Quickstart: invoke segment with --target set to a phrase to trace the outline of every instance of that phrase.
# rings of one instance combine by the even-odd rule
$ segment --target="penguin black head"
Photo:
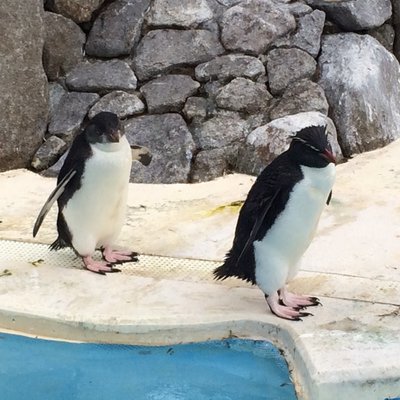
[[[123,128],[116,114],[109,112],[100,112],[91,119],[84,132],[90,144],[101,143],[117,143],[124,133]]]
[[[330,163],[336,163],[336,161],[331,148],[326,131],[326,126],[309,126],[298,131],[296,135],[292,137],[292,142],[289,149],[291,156],[301,165],[317,168],[321,168],[325,167]]]

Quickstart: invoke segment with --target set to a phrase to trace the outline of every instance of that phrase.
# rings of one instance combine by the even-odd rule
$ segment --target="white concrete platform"
[[[230,247],[240,202],[255,179],[244,175],[232,175],[207,183],[192,185],[130,185],[128,219],[118,244],[145,253],[164,257],[142,257],[140,264],[125,265],[122,273],[104,277],[83,270],[79,260],[70,252],[49,253],[44,245],[26,243],[51,243],[55,238],[55,208],[47,217],[35,241],[30,235],[37,214],[56,181],[22,170],[0,173],[0,329],[69,340],[145,344],[162,344],[204,340],[232,336],[264,338],[273,342],[283,350],[292,371],[299,399],[324,400],[378,400],[400,396],[400,140],[383,149],[358,156],[339,167],[332,203],[324,212],[317,236],[304,257],[302,270],[291,286],[294,291],[316,295],[322,299],[323,307],[308,309],[315,314],[301,322],[284,321],[271,315],[260,291],[234,278],[221,284],[213,281],[211,271]]]

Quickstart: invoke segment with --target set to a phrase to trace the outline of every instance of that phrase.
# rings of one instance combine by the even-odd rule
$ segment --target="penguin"
[[[293,136],[288,150],[276,157],[260,174],[251,188],[239,214],[232,247],[226,256],[224,264],[214,270],[215,279],[223,280],[229,277],[237,277],[256,285],[263,291],[267,303],[272,313],[281,318],[291,320],[299,320],[311,314],[301,311],[306,307],[320,305],[319,298],[295,294],[288,291],[285,285],[296,276],[299,266],[299,261],[313,239],[320,216],[326,204],[330,202],[335,176],[335,159],[326,132],[326,126],[310,126],[300,130]]]
[[[132,159],[136,159],[146,166],[151,162],[151,156],[149,150],[138,146],[130,146],[124,132],[123,127],[116,114],[109,112],[100,112],[91,119],[84,130],[77,135],[72,144],[68,154],[59,173],[56,187],[45,203],[38,216],[33,229],[33,237],[35,237],[46,215],[56,200],[58,204],[57,231],[59,236],[50,246],[50,250],[58,250],[70,246],[82,259],[86,269],[102,275],[111,272],[120,272],[112,265],[139,260],[137,252],[114,250],[113,246],[123,225],[125,215],[128,189]],[[93,256],[96,249],[101,249],[103,261],[94,261]]]

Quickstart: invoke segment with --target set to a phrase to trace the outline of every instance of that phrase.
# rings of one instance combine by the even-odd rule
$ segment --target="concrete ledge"
[[[221,284],[211,280],[212,263],[192,267],[172,267],[161,272],[146,269],[147,261],[138,269],[128,264],[123,273],[103,277],[84,271],[76,259],[73,266],[65,265],[62,253],[39,253],[46,261],[34,264],[32,258],[24,259],[21,251],[5,250],[0,240],[0,275],[7,268],[12,274],[0,276],[0,328],[29,334],[73,340],[142,344],[169,344],[234,336],[260,338],[272,341],[282,349],[290,365],[300,399],[322,400],[345,399],[381,400],[400,396],[400,228],[400,142],[396,142],[384,149],[359,156],[338,168],[338,177],[331,206],[323,213],[318,235],[303,259],[303,269],[291,285],[293,290],[319,296],[324,306],[310,309],[315,315],[301,322],[287,322],[270,315],[260,290],[234,279]],[[185,257],[219,260],[230,247],[238,210],[237,202],[244,198],[254,178],[241,175],[233,175],[208,183],[196,185],[131,185],[128,220],[121,237],[122,246],[149,253],[172,257]],[[18,170],[0,174],[1,197],[0,206],[0,239],[29,242],[33,223],[42,203],[54,186],[54,180],[42,178],[27,171]],[[49,244],[55,237],[55,209],[48,217],[37,239]]]

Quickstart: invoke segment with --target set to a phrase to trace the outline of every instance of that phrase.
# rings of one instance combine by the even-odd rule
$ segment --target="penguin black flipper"
[[[214,275],[216,279],[225,279],[231,276],[237,277],[255,284],[255,263],[253,243],[257,240],[262,240],[268,230],[273,224],[276,218],[283,210],[292,190],[293,186],[297,181],[301,180],[303,176],[300,168],[292,164],[286,153],[287,151],[270,163],[261,173],[252,187],[240,212],[237,224],[232,248],[227,255],[224,264],[214,270]]]
[[[76,173],[76,170],[70,170],[61,180],[53,191],[49,196],[42,208],[36,220],[33,231],[33,237],[35,237],[40,228],[41,224],[51,208],[55,201],[61,196],[69,182],[73,178]]]
[[[57,186],[46,201],[39,214],[35,223],[33,231],[33,236],[35,237],[45,217],[56,200],[58,201],[59,210],[57,224],[59,236],[60,234],[60,227],[64,225],[61,213],[64,206],[71,197],[73,193],[79,188],[84,168],[84,162],[91,154],[91,150],[89,145],[82,133],[75,138],[62,167],[60,170],[57,181]],[[56,244],[57,240],[52,246]]]
[[[268,212],[270,209],[276,197],[279,195],[280,189],[278,189],[272,196],[266,199],[261,203],[260,211],[260,217],[256,220],[252,229],[250,235],[239,256],[236,262],[239,265],[242,260],[243,256],[248,251],[250,247],[259,235],[258,234],[260,229],[264,222]]]

